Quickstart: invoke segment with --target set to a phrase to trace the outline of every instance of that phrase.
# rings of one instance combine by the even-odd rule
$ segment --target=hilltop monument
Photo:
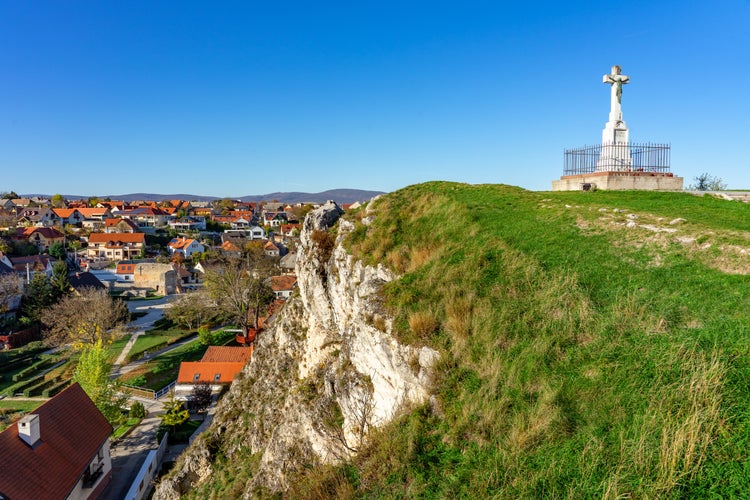
[[[666,144],[642,143],[630,143],[629,138],[629,130],[623,118],[622,107],[623,85],[630,83],[630,77],[622,74],[621,66],[616,65],[611,67],[611,73],[603,75],[603,83],[610,85],[610,108],[609,117],[602,132],[602,142],[598,145],[579,148],[565,151],[565,164],[563,176],[552,184],[553,191],[602,189],[609,190],[682,190],[683,178],[674,176],[670,171],[670,146]]]

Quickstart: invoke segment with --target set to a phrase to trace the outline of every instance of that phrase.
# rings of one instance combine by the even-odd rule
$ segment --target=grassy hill
[[[368,227],[359,222],[346,243],[353,254],[370,263],[384,262],[403,276],[385,287],[384,294],[402,342],[435,347],[443,354],[431,403],[407,410],[402,418],[374,433],[366,447],[353,462],[323,469],[315,468],[297,483],[291,496],[446,497],[560,498],[603,497],[740,497],[750,490],[750,461],[748,457],[750,390],[750,205],[685,194],[644,192],[538,193],[500,185],[473,186],[449,183],[428,183],[393,192],[374,203],[375,220]]]

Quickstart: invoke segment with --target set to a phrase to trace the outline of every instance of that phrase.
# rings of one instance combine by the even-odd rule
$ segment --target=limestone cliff
[[[260,491],[285,491],[290,478],[305,465],[336,462],[355,453],[371,427],[384,424],[411,403],[424,401],[429,395],[431,368],[439,356],[435,350],[400,345],[390,333],[391,322],[383,310],[380,295],[381,286],[397,277],[384,267],[365,266],[348,254],[341,244],[344,237],[355,226],[340,218],[342,210],[330,201],[308,215],[303,226],[296,267],[300,291],[284,307],[269,327],[258,339],[253,358],[220,403],[212,426],[187,450],[174,469],[158,486],[155,498],[175,498],[199,486],[219,496],[229,494],[226,484],[231,483],[231,495],[249,496]]]

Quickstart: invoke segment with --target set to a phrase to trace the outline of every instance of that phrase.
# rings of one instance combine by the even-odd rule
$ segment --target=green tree
[[[13,241],[13,253],[18,256],[28,256],[35,255],[39,254],[39,249],[33,244],[26,241],[21,240]]]
[[[3,191],[4,192],[0,192],[0,198],[3,199],[17,199],[21,197],[14,191],[7,192]]]
[[[122,416],[123,408],[127,405],[128,395],[122,392],[120,386],[113,380],[109,378],[111,366],[107,349],[103,345],[101,338],[94,343],[86,346],[81,351],[78,363],[74,372],[73,381],[78,382],[100,411],[111,424],[116,425]]]
[[[71,286],[68,277],[68,270],[67,263],[63,261],[57,261],[53,267],[53,274],[51,278],[51,284],[58,298],[62,297],[68,294],[70,291]]]
[[[131,404],[129,414],[130,418],[137,418],[142,419],[146,417],[147,413],[144,405],[140,401],[136,401]]]
[[[165,427],[169,427],[172,432],[174,431],[176,427],[186,422],[189,418],[189,411],[184,408],[183,402],[174,398],[174,393],[171,393],[169,399],[164,402],[163,405],[164,413],[161,420],[161,425]]]
[[[66,206],[66,202],[64,198],[61,194],[54,194],[51,198],[50,202],[52,207],[55,208],[65,208]]]
[[[215,315],[213,308],[202,291],[197,291],[181,295],[178,299],[171,303],[170,307],[165,309],[164,313],[167,319],[184,328],[191,331],[199,328],[202,323],[214,317]]]
[[[57,298],[55,291],[47,277],[44,273],[35,273],[26,287],[22,301],[21,314],[33,322],[39,321],[44,310],[54,304]]]
[[[49,255],[59,260],[65,260],[67,257],[67,253],[62,243],[56,241],[51,244],[48,251]]]

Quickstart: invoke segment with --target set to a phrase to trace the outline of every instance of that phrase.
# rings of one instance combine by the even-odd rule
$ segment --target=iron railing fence
[[[627,168],[613,170],[619,172],[644,173],[670,173],[670,152],[671,148],[670,144],[648,143],[625,143],[623,144],[600,144],[565,150],[564,155],[564,175],[590,174],[596,172],[602,158],[602,149],[606,151],[606,163],[610,163],[617,158],[631,158],[633,163]]]

